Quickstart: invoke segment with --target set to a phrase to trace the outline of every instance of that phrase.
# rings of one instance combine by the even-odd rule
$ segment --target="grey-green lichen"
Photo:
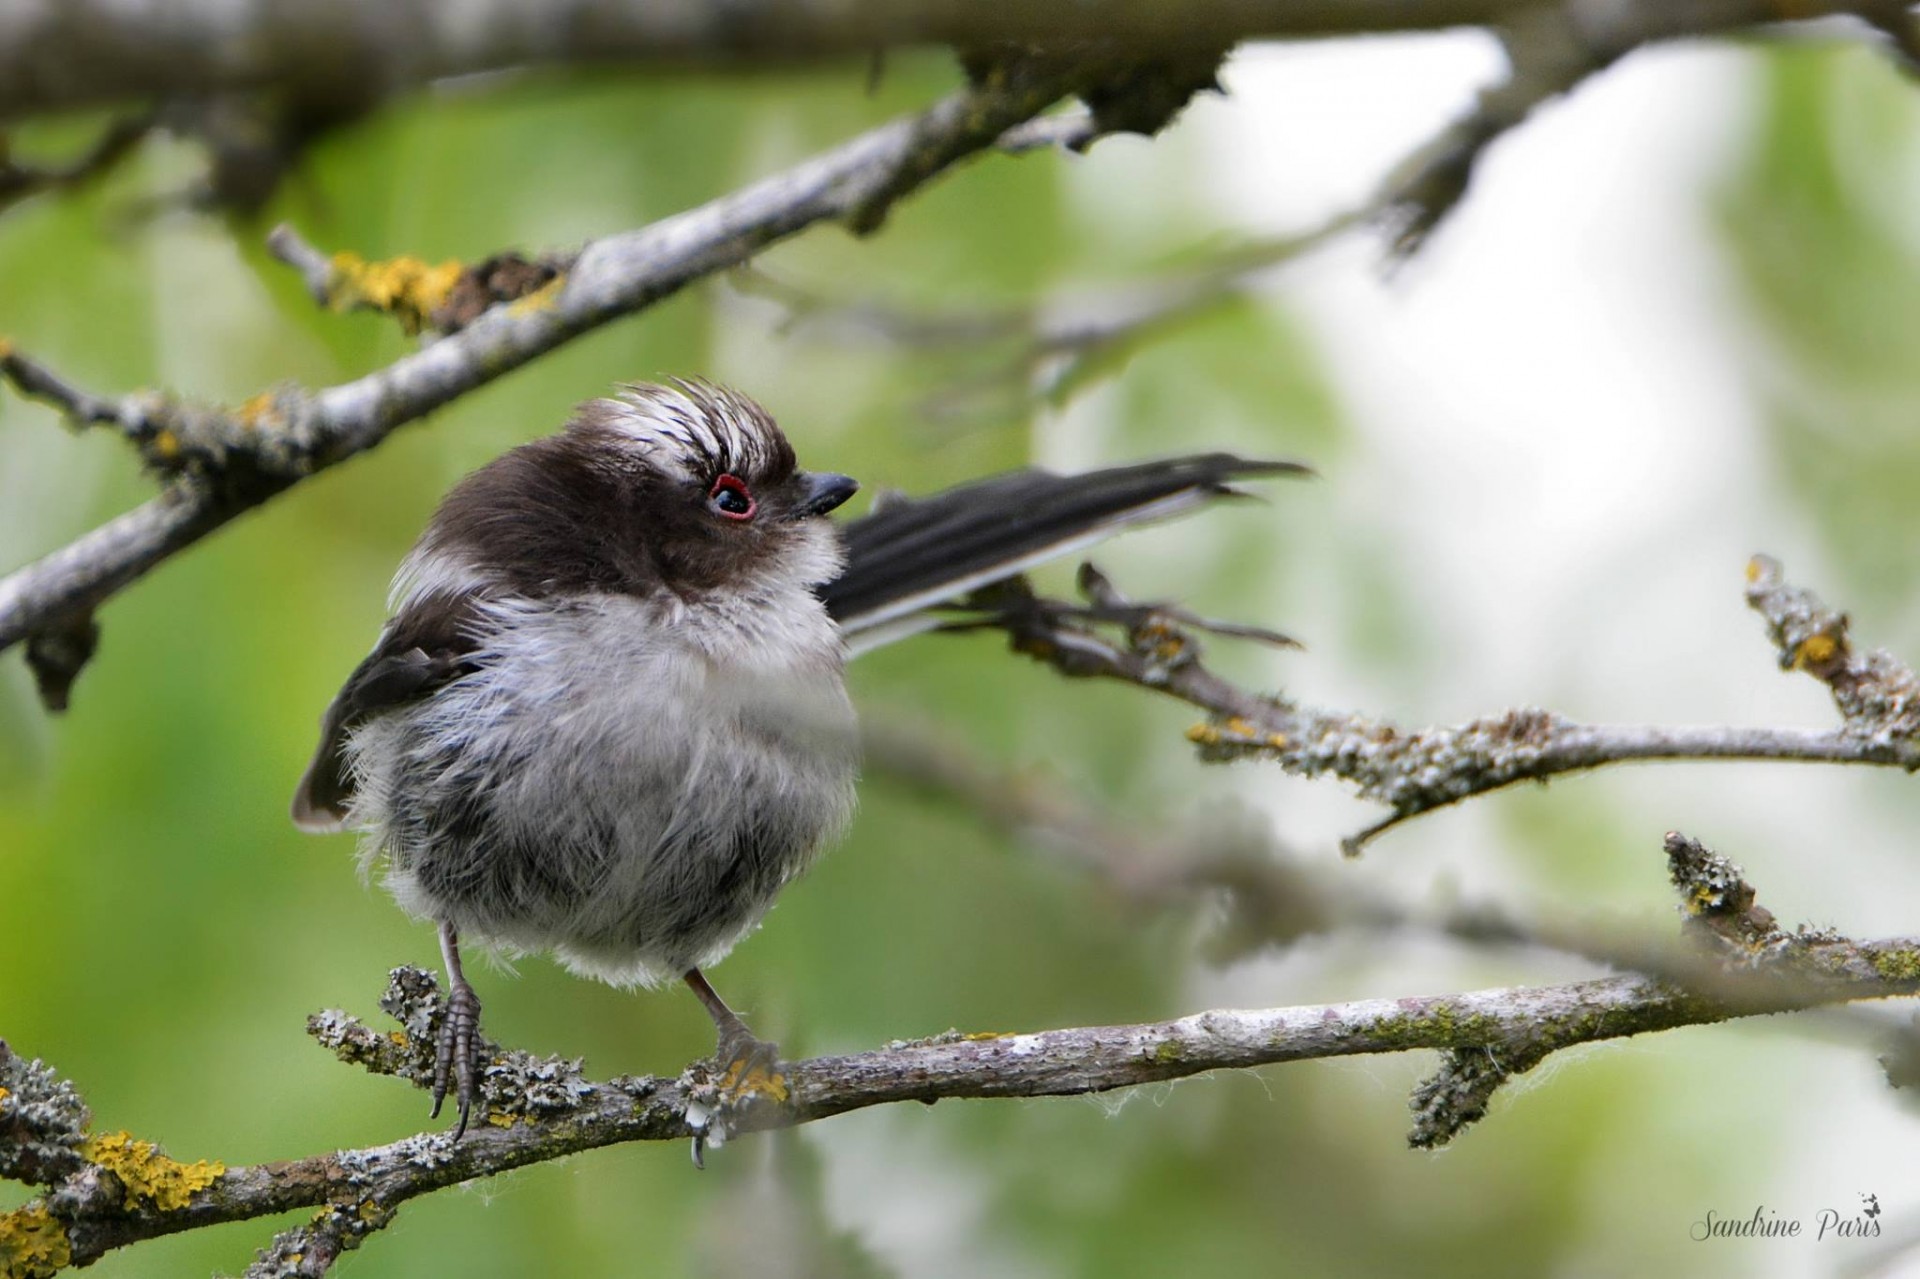
[[[357,1248],[368,1235],[390,1223],[395,1211],[370,1198],[324,1207],[304,1225],[278,1234],[247,1271],[247,1279],[297,1279],[325,1273],[340,1253]]]
[[[15,1054],[0,1039],[0,1132],[6,1139],[0,1146],[0,1176],[33,1184],[49,1185],[80,1168],[82,1160],[79,1150],[85,1139],[91,1116],[75,1088],[40,1059],[25,1059]]]
[[[1442,1054],[1441,1068],[1415,1088],[1408,1101],[1415,1120],[1407,1140],[1416,1149],[1434,1149],[1446,1145],[1457,1133],[1486,1115],[1492,1094],[1508,1079],[1510,1072],[1490,1049],[1480,1048],[1465,1050],[1450,1050]]]
[[[1440,999],[1429,1002],[1409,1012],[1380,1019],[1365,1028],[1366,1037],[1381,1043],[1385,1052],[1425,1048],[1455,1049],[1483,1047],[1503,1040],[1508,1034],[1499,1019],[1485,1014],[1460,1011],[1451,1000]]]
[[[1525,707],[1462,724],[1409,731],[1391,723],[1360,716],[1307,711],[1276,702],[1288,714],[1293,730],[1286,733],[1239,716],[1220,716],[1187,730],[1188,739],[1200,747],[1202,758],[1213,762],[1253,757],[1271,758],[1288,772],[1308,778],[1328,773],[1355,784],[1361,797],[1384,803],[1401,812],[1416,812],[1442,806],[1544,771],[1543,759],[1565,721],[1547,711]]]
[[[1920,950],[1902,948],[1880,951],[1873,956],[1872,963],[1875,970],[1885,981],[1896,983],[1912,983],[1920,980]]]

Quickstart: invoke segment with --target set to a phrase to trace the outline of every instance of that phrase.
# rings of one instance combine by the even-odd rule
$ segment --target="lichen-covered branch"
[[[1682,835],[1668,836],[1669,869],[1699,944],[1698,983],[1623,976],[1553,986],[1258,1010],[1215,1010],[1164,1022],[1005,1034],[944,1034],[863,1053],[782,1064],[776,1077],[729,1120],[733,1133],[788,1126],[895,1101],[1078,1095],[1152,1083],[1215,1070],[1423,1048],[1442,1052],[1441,1070],[1415,1091],[1413,1145],[1441,1145],[1481,1115],[1498,1084],[1567,1046],[1728,1019],[1920,992],[1920,938],[1858,943],[1827,932],[1781,930],[1734,866]],[[445,1133],[421,1134],[384,1146],[251,1166],[180,1162],[124,1133],[95,1135],[75,1090],[50,1069],[0,1048],[0,1176],[44,1187],[43,1195],[0,1219],[0,1276],[37,1279],[147,1238],[302,1208],[318,1209],[310,1223],[279,1235],[250,1274],[317,1274],[388,1221],[411,1198],[479,1177],[624,1141],[717,1137],[705,1121],[713,1084],[700,1063],[678,1078],[586,1079],[578,1062],[489,1047],[482,1095],[486,1120],[461,1141]],[[432,1033],[444,1004],[431,974],[402,967],[381,1002],[402,1029],[382,1033],[339,1011],[315,1015],[309,1032],[342,1059],[426,1088],[432,1079]]]
[[[1083,81],[1111,74],[1107,65],[1033,67],[1013,62],[916,115],[879,127],[801,165],[654,225],[591,242],[561,270],[549,263],[526,262],[546,280],[513,303],[480,311],[504,271],[450,271],[401,263],[370,264],[338,255],[326,261],[285,232],[275,243],[328,301],[381,306],[412,320],[457,332],[356,381],[316,391],[285,385],[234,408],[194,404],[173,395],[150,393],[113,399],[81,393],[7,346],[0,372],[22,390],[51,400],[79,421],[111,423],[134,440],[166,484],[159,497],[0,581],[0,650],[90,610],[166,558],[313,473],[376,445],[395,429],[612,320],[642,310],[695,280],[742,263],[773,243],[822,221],[860,217],[871,226],[886,205],[976,152],[991,148],[1008,128],[1033,119]],[[473,287],[479,304],[459,307],[463,283]]]
[[[1843,733],[1909,771],[1920,769],[1920,676],[1883,648],[1859,655],[1850,643],[1848,616],[1826,606],[1812,592],[1786,584],[1780,564],[1767,556],[1755,556],[1748,568],[1747,601],[1767,622],[1783,670],[1802,670],[1828,685],[1844,722]]]
[[[1380,833],[1410,818],[1523,781],[1535,781],[1623,762],[1651,760],[1766,760],[1866,764],[1920,770],[1920,678],[1884,650],[1857,657],[1847,642],[1844,616],[1828,611],[1809,594],[1780,585],[1774,562],[1759,556],[1750,567],[1749,603],[1769,620],[1784,666],[1807,670],[1830,685],[1846,722],[1836,730],[1747,727],[1604,726],[1579,723],[1542,709],[1517,709],[1454,726],[1410,727],[1358,713],[1318,710],[1240,688],[1204,667],[1193,619],[1168,605],[1129,602],[1089,564],[1079,579],[1087,605],[1039,598],[1019,581],[981,593],[958,609],[950,630],[993,628],[1007,631],[1013,647],[1070,676],[1114,679],[1174,697],[1209,713],[1188,735],[1206,760],[1265,760],[1301,777],[1329,775],[1353,784],[1361,796],[1389,806],[1389,816],[1342,842],[1351,856]]]

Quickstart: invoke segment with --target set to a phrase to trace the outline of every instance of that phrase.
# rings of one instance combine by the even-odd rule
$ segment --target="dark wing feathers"
[[[296,826],[315,831],[334,830],[344,822],[353,787],[343,754],[348,737],[357,726],[380,711],[417,701],[472,670],[471,656],[476,646],[472,597],[431,597],[411,604],[389,622],[372,652],[355,668],[323,717],[319,746],[295,792],[291,813]]]
[[[1126,526],[1175,514],[1212,498],[1234,494],[1230,480],[1307,472],[1299,463],[1244,459],[1222,453],[1170,459],[1072,476],[1031,469],[999,476],[920,499],[896,499],[842,528],[849,559],[844,574],[819,589],[826,606],[850,637],[1074,550]]]

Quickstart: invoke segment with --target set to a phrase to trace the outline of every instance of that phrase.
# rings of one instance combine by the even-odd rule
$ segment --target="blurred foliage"
[[[1911,212],[1920,193],[1920,110],[1916,110],[1912,82],[1868,48],[1837,45],[1764,60],[1765,91],[1748,160],[1719,190],[1714,207],[1756,306],[1761,352],[1754,366],[1769,395],[1779,481],[1824,514],[1821,529],[1854,597],[1912,602],[1920,582],[1920,564],[1907,541],[1886,534],[1910,524],[1920,481],[1920,361],[1914,360],[1914,335],[1920,331],[1920,238]]]
[[[390,965],[434,960],[432,933],[355,880],[349,841],[296,835],[284,812],[321,708],[378,629],[388,574],[449,482],[617,380],[696,371],[739,386],[776,410],[805,460],[919,492],[1041,457],[1087,464],[1200,447],[1338,457],[1346,431],[1305,326],[1269,302],[1227,306],[1134,353],[1068,409],[953,423],[920,414],[953,364],[897,350],[790,339],[710,284],[575,343],[242,521],[109,605],[102,648],[65,719],[46,723],[11,657],[0,693],[0,1034],[75,1078],[102,1124],[231,1164],[397,1139],[427,1123],[419,1093],[339,1067],[299,1033],[306,1012],[338,1005],[369,1015]],[[1439,1157],[1404,1152],[1404,1091],[1427,1062],[1326,1063],[1206,1079],[1111,1099],[893,1108],[729,1146],[698,1176],[679,1145],[609,1150],[414,1203],[341,1274],[1603,1274],[1638,1267],[1733,1273],[1736,1254],[1697,1255],[1673,1229],[1643,1240],[1621,1226],[1669,1209],[1675,1183],[1707,1202],[1722,1165],[1669,1135],[1702,1121],[1678,1101],[1645,1100],[1642,1059],[1611,1051],[1500,1100],[1493,1119]],[[962,1028],[1013,1029],[1156,1018],[1193,1011],[1208,989],[1187,913],[1142,918],[1035,850],[989,836],[969,815],[872,778],[855,831],[714,976],[729,998],[796,1055]],[[324,138],[268,209],[325,246],[439,258],[565,244],[666,216],[919,104],[955,80],[942,58],[895,58],[872,96],[859,68],[742,78],[585,75],[427,94]],[[1913,260],[1890,205],[1905,193],[1874,157],[1913,147],[1885,100],[1909,91],[1831,54],[1773,60],[1750,165],[1730,182],[1720,210],[1796,375],[1840,382],[1857,419],[1813,422],[1781,400],[1782,473],[1857,521],[1834,525],[1861,572],[1899,572],[1872,526],[1915,491]],[[158,383],[230,400],[285,378],[321,385],[362,375],[407,349],[390,324],[317,312],[249,227],[128,209],[191,178],[191,150],[152,144],[133,167],[74,199],[31,201],[0,222],[0,331],[101,391]],[[1071,198],[1071,161],[988,157],[908,203],[868,242],[825,227],[767,255],[767,270],[926,310],[1025,302],[1072,283],[1142,275],[1215,232],[1198,154],[1175,131],[1144,159],[1154,235],[1111,232]],[[1198,767],[1179,736],[1191,715],[1130,690],[1072,684],[1005,654],[991,638],[928,638],[862,660],[853,682],[868,713],[929,717],[1006,766],[1058,777],[1124,820],[1198,822],[1238,792],[1232,775]],[[1344,575],[1339,643],[1381,666],[1410,656],[1387,545],[1362,531],[1331,538],[1319,489],[1295,485],[1273,499],[1130,540],[1099,557],[1129,591],[1293,629],[1305,546]],[[633,995],[574,980],[535,956],[478,977],[491,1033],[518,1046],[585,1056],[596,1072],[672,1072],[711,1044],[703,1013],[680,991]],[[0,396],[0,552],[19,564],[141,500],[150,488],[113,438],[63,436],[47,412]],[[1316,949],[1318,969],[1261,978],[1267,1003],[1429,991],[1417,956]],[[274,1226],[252,1222],[149,1244],[99,1264],[102,1277],[239,1271]],[[1515,828],[1576,858],[1607,838],[1603,811],[1526,803]],[[1746,1048],[1725,1033],[1676,1068],[1702,1089]],[[1223,651],[1222,664],[1270,684],[1285,667]],[[1489,959],[1489,981],[1526,971]]]

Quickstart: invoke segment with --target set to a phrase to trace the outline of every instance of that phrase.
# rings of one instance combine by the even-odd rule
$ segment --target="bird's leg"
[[[725,1003],[699,970],[695,967],[684,975],[685,982],[699,998],[715,1025],[717,1034],[717,1060],[729,1077],[744,1079],[752,1070],[771,1071],[778,1059],[778,1048],[776,1044],[758,1039],[735,1012]]]
[[[467,1127],[479,1073],[480,1039],[478,1031],[481,1006],[477,995],[463,975],[458,948],[458,934],[451,924],[443,922],[439,927],[439,939],[449,979],[446,1011],[437,1030],[431,1118],[438,1118],[451,1081],[460,1114],[453,1136],[458,1141]]]
[[[716,1026],[719,1079],[703,1083],[690,1097],[687,1119],[693,1131],[692,1157],[696,1167],[704,1167],[704,1152],[709,1144],[718,1148],[736,1128],[740,1113],[759,1099],[784,1102],[788,1096],[786,1080],[778,1073],[778,1046],[757,1038],[735,1012],[729,1008],[696,967],[684,974],[684,980],[702,1002]]]

